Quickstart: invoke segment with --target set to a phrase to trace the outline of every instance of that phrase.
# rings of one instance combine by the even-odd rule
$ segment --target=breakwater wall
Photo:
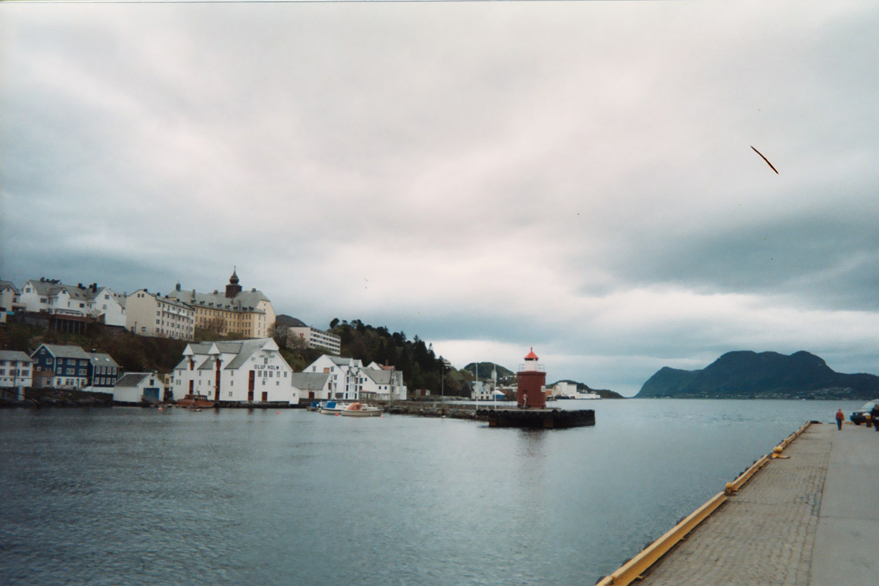
[[[68,389],[48,388],[24,388],[24,400],[16,400],[16,390],[5,389],[0,398],[0,407],[23,407],[30,408],[53,407],[110,407],[113,403],[113,395],[109,393]]]
[[[444,403],[427,403],[423,401],[406,401],[380,404],[385,412],[391,414],[411,415],[425,417],[448,417],[453,418],[475,420],[484,418],[477,415],[476,405],[455,405]]]

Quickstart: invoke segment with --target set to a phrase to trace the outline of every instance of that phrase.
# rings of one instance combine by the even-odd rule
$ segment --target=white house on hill
[[[280,354],[277,344],[270,338],[248,340],[189,343],[183,353],[183,359],[174,369],[171,389],[176,400],[188,394],[206,395],[210,400],[243,404],[276,403],[299,404],[299,391],[292,383],[292,369]]]

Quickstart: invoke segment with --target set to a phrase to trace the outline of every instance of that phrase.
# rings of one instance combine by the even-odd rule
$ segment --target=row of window
[[[29,369],[20,369],[22,370],[14,369],[9,369],[8,375],[12,376],[18,376],[25,377],[30,376],[31,373]],[[7,375],[6,369],[0,369],[0,376]]]

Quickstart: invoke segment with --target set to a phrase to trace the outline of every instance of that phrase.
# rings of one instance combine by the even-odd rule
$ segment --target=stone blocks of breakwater
[[[383,405],[384,412],[392,414],[400,414],[427,417],[445,417],[487,421],[491,427],[511,427],[551,429],[590,426],[595,424],[595,410],[531,409],[523,409],[512,407],[481,407],[477,405],[453,405],[440,403],[408,402],[396,402],[389,405]]]
[[[505,427],[555,429],[588,426],[595,425],[595,410],[532,409],[509,408],[511,409],[483,409],[477,410],[477,418],[486,419],[491,427]]]

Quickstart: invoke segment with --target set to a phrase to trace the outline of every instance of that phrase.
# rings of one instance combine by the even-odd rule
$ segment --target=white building
[[[163,386],[158,374],[154,371],[141,373],[128,373],[118,380],[112,389],[114,403],[127,404],[159,403]]]
[[[332,399],[343,400],[364,400],[368,399],[407,400],[407,389],[403,381],[403,373],[389,368],[382,368],[364,367],[360,360],[327,355],[323,355],[305,369],[305,373],[321,373],[329,375],[328,388]]]
[[[392,368],[380,367],[378,369],[366,368],[362,371],[365,376],[361,392],[365,399],[373,398],[386,401],[393,400],[407,400],[407,389],[403,381],[403,373]]]
[[[0,281],[0,323],[6,322],[7,314],[11,313],[19,309],[23,309],[19,300],[20,291],[14,284],[8,281]]]
[[[188,394],[205,395],[213,401],[244,404],[271,403],[299,404],[299,390],[292,385],[292,369],[280,354],[277,344],[270,338],[248,340],[213,342],[189,344],[184,351],[182,360],[173,371],[172,391],[174,399],[179,399]]]
[[[312,401],[317,400],[326,400],[331,399],[330,384],[330,375],[325,373],[305,372],[300,373],[293,373],[291,376],[291,383],[293,387],[299,391],[299,395],[302,400]]]
[[[482,381],[472,381],[469,383],[471,390],[471,399],[479,401],[487,401],[493,399],[493,386],[489,383],[487,384]]]
[[[325,349],[336,355],[340,354],[341,346],[341,338],[334,334],[313,328],[308,325],[303,327],[290,327],[288,330],[288,337],[294,336],[302,341],[309,348],[318,348]]]
[[[270,301],[262,292],[254,288],[249,291],[244,291],[234,270],[224,293],[214,289],[213,293],[200,293],[181,289],[179,285],[168,295],[194,308],[195,327],[214,330],[221,335],[236,334],[251,338],[267,338],[269,331],[275,324],[276,316]]]
[[[126,299],[126,329],[138,335],[152,337],[159,337],[188,340],[193,340],[195,328],[194,310],[186,304],[170,296],[153,295],[144,288],[129,295]]]
[[[22,288],[18,298],[23,310],[30,312],[56,315],[92,318],[114,326],[125,326],[125,308],[119,297],[107,287],[98,287],[96,283],[85,287],[81,284],[74,286],[64,284],[57,280],[42,278],[38,280],[28,280]]]
[[[16,351],[0,350],[0,388],[8,393],[12,393],[15,398],[21,400],[23,389],[29,387],[33,387],[33,360],[24,352]]]

